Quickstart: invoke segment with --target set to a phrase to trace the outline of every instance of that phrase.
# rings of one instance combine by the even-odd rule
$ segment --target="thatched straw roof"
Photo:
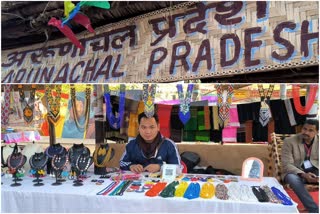
[[[52,40],[64,37],[56,28],[46,25],[51,17],[63,17],[64,9],[64,1],[1,1],[2,50],[10,49],[38,43],[42,43],[46,41],[47,37]],[[94,7],[87,7],[81,8],[81,11],[89,17],[94,28],[123,20],[181,3],[181,1],[112,1],[114,2],[109,1],[111,6],[110,10],[106,10]],[[82,26],[72,23],[72,28],[75,33],[78,33],[85,30]],[[76,4],[78,1],[71,1]]]

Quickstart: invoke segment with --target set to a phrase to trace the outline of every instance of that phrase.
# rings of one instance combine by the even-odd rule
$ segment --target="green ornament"
[[[110,9],[110,5],[108,1],[80,1],[80,6],[92,6],[101,8],[106,9]]]

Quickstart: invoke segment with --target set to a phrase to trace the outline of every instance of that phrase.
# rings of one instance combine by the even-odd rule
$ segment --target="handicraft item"
[[[119,129],[121,125],[123,117],[124,117],[125,99],[125,86],[126,85],[122,84],[120,86],[120,98],[118,110],[118,115],[116,116],[113,114],[111,101],[110,92],[108,85],[105,85],[105,92],[104,96],[106,104],[106,115],[108,119],[108,121],[110,125],[113,129]]]
[[[26,156],[22,155],[22,153],[20,152],[16,152],[19,150],[15,149],[11,155],[9,155],[7,161],[9,172],[13,174],[14,179],[14,183],[9,186],[15,187],[13,186],[20,186],[21,184],[22,183],[17,183],[18,180],[22,180],[17,178],[19,177],[17,176],[18,172],[23,166],[25,163],[27,159]],[[18,146],[14,147],[17,148],[17,147]]]
[[[44,169],[47,164],[48,160],[48,156],[44,155],[46,154],[42,152],[39,153],[36,153],[30,157],[29,162],[31,169],[31,173],[37,178],[33,181],[38,183],[34,184],[34,186],[41,186],[45,184],[39,182],[43,181],[42,180],[38,178],[42,175],[44,175]]]
[[[4,84],[4,103],[5,104],[1,105],[1,124],[5,126],[8,125],[9,119],[10,102],[10,96],[11,86],[10,84],[6,84],[5,86]]]
[[[183,89],[182,84],[177,84],[178,94],[180,102],[180,104],[179,117],[183,124],[185,125],[189,120],[191,118],[190,111],[191,96],[192,96],[194,84],[189,84],[187,90],[185,97],[183,94]]]
[[[268,104],[272,95],[274,87],[274,85],[270,85],[266,94],[265,93],[262,84],[258,84],[258,89],[261,101],[261,105],[259,113],[259,122],[260,122],[262,126],[266,126],[268,123],[271,117],[272,117],[269,105]]]
[[[26,100],[25,93],[22,85],[18,85],[18,87],[20,98],[21,106],[23,110],[23,115],[24,119],[27,124],[31,123],[33,120],[33,112],[34,108],[35,94],[36,86],[34,85],[33,84],[30,92],[30,96],[27,102]]]
[[[300,100],[300,95],[299,93],[300,89],[300,85],[292,85],[292,93],[294,104],[296,110],[300,115],[304,115],[308,114],[313,105],[313,104],[315,100],[318,89],[318,85],[310,85],[309,88],[309,93],[307,101],[305,106],[302,106]]]
[[[58,121],[60,117],[60,110],[61,92],[61,85],[54,85],[56,91],[56,95],[54,99],[52,93],[51,85],[47,84],[45,86],[45,92],[47,103],[48,112],[47,119],[49,120],[54,124],[56,124]]]
[[[88,127],[90,114],[90,102],[91,92],[91,88],[89,84],[86,85],[85,94],[85,98],[84,111],[85,119],[84,124],[80,124],[79,119],[82,116],[78,114],[76,102],[76,89],[73,83],[72,85],[71,83],[70,87],[71,101],[73,116],[75,123],[79,131],[83,132],[87,132],[86,131]],[[85,134],[84,135],[85,137]]]
[[[151,84],[149,87],[149,84],[143,84],[143,93],[144,111],[145,115],[149,118],[153,116],[154,114],[154,102],[156,90],[156,84]]]
[[[233,91],[234,89],[232,85],[227,85],[227,89],[225,90],[222,85],[220,84],[219,84],[215,86],[217,91],[218,101],[219,115],[220,119],[224,122],[228,120],[229,118],[229,111],[232,101]],[[224,95],[224,91],[226,91],[227,94],[226,100],[224,102],[223,93]]]
[[[71,166],[71,173],[77,172],[77,166],[76,168],[77,159],[78,159],[80,155],[85,155],[83,156],[89,157],[90,155],[90,151],[88,147],[84,146],[83,142],[82,144],[73,144],[73,146],[69,148],[68,152],[68,156]]]
[[[95,174],[103,174],[101,175],[107,174],[106,168],[109,161],[113,158],[114,154],[114,149],[109,146],[109,144],[105,143],[107,144],[99,144],[101,145],[97,147],[93,154],[93,158],[94,164],[95,166],[100,168],[98,171],[98,169],[96,170],[95,168]]]
[[[55,183],[52,183],[52,185],[58,185],[62,184],[58,178],[60,177],[63,170],[65,168],[69,161],[68,159],[68,155],[66,154],[56,154],[58,155],[54,155],[51,161],[51,165],[55,173],[56,181]],[[62,174],[66,174],[68,172],[65,172]]]
[[[91,157],[86,154],[80,154],[77,159],[75,165],[76,172],[77,178],[74,182],[73,186],[82,186],[82,180],[80,180],[80,175],[81,175],[87,172],[88,168],[92,165],[93,161],[92,157]]]

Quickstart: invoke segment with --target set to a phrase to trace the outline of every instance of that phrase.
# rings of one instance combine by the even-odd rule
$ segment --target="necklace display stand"
[[[83,185],[82,180],[80,180],[79,176],[87,172],[88,168],[92,165],[93,161],[93,158],[89,156],[84,155],[86,154],[81,154],[76,161],[76,165],[75,166],[77,179],[74,182],[73,186],[81,186]]]
[[[37,183],[34,184],[34,186],[41,186],[45,184],[43,183],[39,183],[43,181],[42,179],[39,179],[40,175],[39,171],[44,171],[44,169],[48,161],[48,156],[46,156],[46,154],[42,152],[38,153],[36,153],[30,157],[29,162],[31,169],[35,171],[35,175],[36,179],[32,181]]]
[[[106,168],[108,163],[113,157],[115,153],[114,149],[110,147],[108,143],[103,143],[105,144],[100,144],[100,146],[98,146],[94,152],[93,156],[94,166],[95,166],[94,170],[94,174],[101,175],[106,175],[107,173]]]
[[[7,161],[8,167],[11,172],[12,172],[14,180],[13,178],[13,182],[15,182],[9,186],[15,187],[16,186],[20,186],[21,184],[22,183],[17,183],[18,181],[22,181],[22,179],[19,179],[17,176],[18,170],[22,168],[22,167],[25,163],[27,159],[26,156],[22,155],[21,152],[16,153],[14,152],[8,157]]]
[[[58,155],[53,156],[51,163],[51,165],[55,174],[56,182],[52,183],[52,185],[57,186],[62,184],[61,182],[65,181],[66,180],[59,179],[63,170],[66,166],[68,162],[68,155],[65,154],[63,155],[58,154]]]
[[[75,173],[77,174],[76,164],[78,159],[80,155],[82,155],[86,157],[90,157],[90,151],[88,147],[87,147],[82,143],[80,144],[73,144],[73,146],[69,148],[68,152],[68,156],[71,167],[71,173]]]
[[[51,161],[54,155],[63,155],[67,154],[67,152],[66,148],[61,145],[60,143],[55,143],[57,144],[50,145],[50,146],[46,148],[45,152],[48,157],[47,168],[47,174],[49,174],[53,173],[52,167],[51,165]]]

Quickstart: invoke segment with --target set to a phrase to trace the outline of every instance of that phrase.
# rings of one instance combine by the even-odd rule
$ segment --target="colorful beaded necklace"
[[[184,97],[182,84],[177,84],[178,96],[179,96],[180,104],[179,117],[182,122],[184,125],[188,122],[191,117],[190,110],[189,112],[190,107],[191,99],[193,91],[194,84],[189,84],[187,90],[186,94]]]
[[[125,104],[125,86],[126,85],[122,84],[120,86],[120,98],[118,110],[118,116],[115,116],[112,111],[112,106],[111,102],[110,91],[108,85],[105,85],[105,93],[104,95],[106,103],[106,115],[108,119],[108,121],[111,127],[115,129],[119,129],[121,125],[124,114]]]
[[[51,85],[47,84],[45,86],[45,92],[47,100],[47,108],[49,109],[47,118],[54,124],[56,124],[58,121],[60,117],[60,110],[61,92],[61,85],[54,85],[56,92],[56,96],[54,99],[52,93]]]
[[[143,93],[144,109],[145,115],[149,118],[153,116],[154,114],[155,109],[154,106],[154,102],[156,90],[156,84],[151,84],[149,87],[149,84],[143,84]]]
[[[292,85],[292,93],[294,104],[296,110],[300,115],[304,115],[308,114],[313,105],[313,104],[315,100],[318,89],[318,85],[310,85],[309,88],[309,92],[308,99],[305,106],[302,106],[300,100],[300,93],[299,95],[300,89],[300,85]]]
[[[84,124],[81,125],[79,121],[80,115],[78,115],[78,113],[76,105],[76,89],[73,83],[70,86],[71,102],[74,119],[76,125],[79,131],[84,132],[86,132],[88,126],[90,114],[90,103],[91,91],[91,87],[88,83],[86,86],[85,93],[85,120]]]
[[[20,100],[23,111],[23,115],[24,119],[27,124],[31,123],[33,120],[33,112],[34,108],[35,94],[36,86],[34,85],[32,85],[30,93],[30,96],[27,102],[26,100],[25,93],[23,89],[23,85],[18,85],[19,94],[20,96]]]
[[[274,85],[270,85],[266,94],[265,92],[262,84],[258,84],[258,89],[261,101],[261,105],[259,113],[259,122],[260,122],[262,126],[266,126],[268,123],[271,117],[272,117],[269,105],[268,104],[272,95],[274,89]]]
[[[232,102],[233,90],[234,89],[233,85],[227,85],[227,90],[226,88],[227,94],[226,100],[224,103],[223,96],[223,91],[226,91],[222,88],[224,87],[220,84],[219,84],[215,86],[217,91],[218,100],[219,116],[223,122],[229,119],[229,111]]]

